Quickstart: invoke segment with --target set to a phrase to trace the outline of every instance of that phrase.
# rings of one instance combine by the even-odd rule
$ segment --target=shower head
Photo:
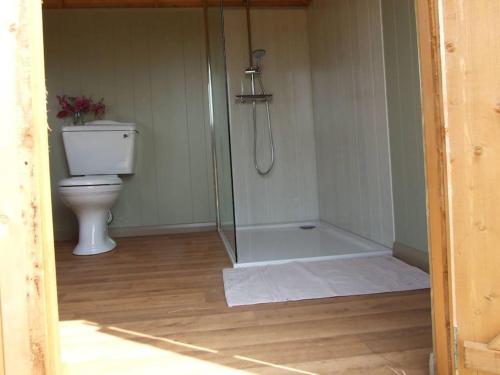
[[[260,63],[261,59],[265,56],[266,52],[266,50],[262,49],[257,49],[252,52],[252,55],[254,59],[257,66],[258,67],[260,67]]]
[[[260,59],[265,56],[266,52],[266,50],[262,49],[256,49],[258,50],[254,50],[252,53],[255,59]]]

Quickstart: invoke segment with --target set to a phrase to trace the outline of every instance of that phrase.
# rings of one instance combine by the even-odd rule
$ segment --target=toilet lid
[[[63,187],[78,186],[91,186],[114,185],[122,185],[122,180],[116,175],[95,175],[91,176],[72,177],[64,179],[59,182],[59,186]]]

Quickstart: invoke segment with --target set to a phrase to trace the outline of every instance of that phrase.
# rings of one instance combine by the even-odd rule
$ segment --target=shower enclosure
[[[357,13],[352,11],[350,1],[313,0],[307,8],[254,8],[250,0],[242,0],[242,6],[225,8],[222,4],[206,8],[210,83],[210,95],[219,233],[235,266],[266,264],[300,259],[307,260],[390,254],[394,239],[394,216],[391,181],[391,166],[384,72],[382,32],[372,26],[382,24],[382,16],[376,1],[359,1]],[[354,27],[349,22],[357,24],[367,37],[351,33]],[[425,215],[418,219],[425,223]],[[418,84],[415,93],[418,98]]]

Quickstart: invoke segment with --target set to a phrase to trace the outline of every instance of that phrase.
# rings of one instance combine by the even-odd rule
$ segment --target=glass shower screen
[[[212,129],[212,144],[214,155],[215,178],[218,222],[218,230],[232,259],[233,263],[237,263],[236,233],[235,228],[233,182],[231,158],[231,147],[226,68],[224,44],[224,37],[222,3],[216,6],[208,6],[205,0],[209,77],[210,120]]]

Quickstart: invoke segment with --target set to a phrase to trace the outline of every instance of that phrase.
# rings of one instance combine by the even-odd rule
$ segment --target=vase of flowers
[[[90,97],[82,96],[71,96],[63,95],[57,97],[60,107],[57,117],[61,119],[71,117],[73,125],[84,125],[84,116],[91,113],[95,118],[99,118],[104,114],[106,109],[103,98],[96,102],[93,101]]]

